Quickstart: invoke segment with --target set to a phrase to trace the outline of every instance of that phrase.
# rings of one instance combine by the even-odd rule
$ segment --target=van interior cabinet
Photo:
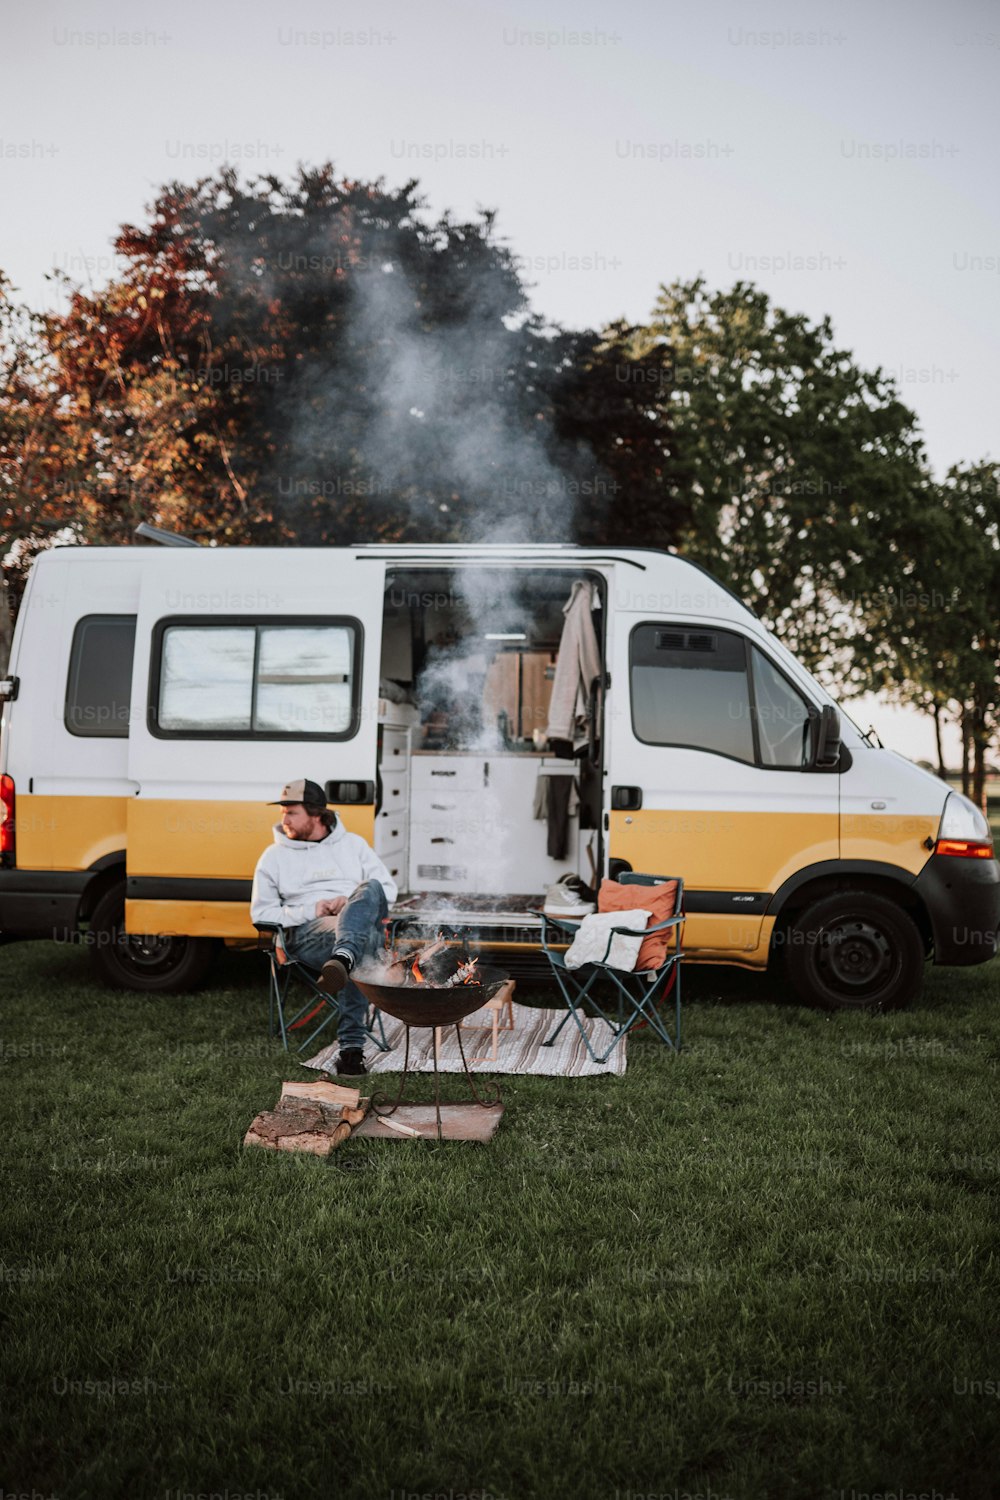
[[[551,859],[547,852],[548,822],[534,813],[538,777],[553,770],[552,758],[540,754],[459,752],[445,753],[416,751],[412,757],[412,795],[409,886],[412,891],[538,895],[563,874],[575,868],[578,855],[578,814],[574,811],[568,822],[565,859]],[[575,768],[555,766],[555,773],[572,775]]]
[[[375,819],[373,847],[375,852],[386,866],[401,893],[408,889],[410,799],[410,771],[412,722],[417,716],[411,706],[380,701],[379,726],[379,764],[380,804]]]

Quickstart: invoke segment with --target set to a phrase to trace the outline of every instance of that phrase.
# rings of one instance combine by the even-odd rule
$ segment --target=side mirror
[[[814,738],[812,764],[813,768],[818,770],[831,769],[839,765],[841,746],[840,712],[832,705],[824,705],[819,715],[813,717]]]

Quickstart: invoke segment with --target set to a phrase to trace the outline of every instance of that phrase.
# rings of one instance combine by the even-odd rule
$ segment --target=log
[[[287,1081],[282,1084],[281,1098],[299,1098],[317,1101],[325,1104],[358,1108],[360,1093],[359,1088],[347,1087],[323,1081],[311,1082]]]
[[[366,971],[362,977],[369,977],[375,982],[395,987],[413,982],[410,963],[402,960],[395,960],[376,971]]]
[[[328,1105],[319,1100],[283,1095],[274,1110],[261,1112],[252,1122],[244,1138],[244,1146],[254,1145],[285,1152],[303,1151],[320,1156],[327,1155],[349,1137],[353,1128],[366,1115],[369,1099],[365,1099],[363,1108],[352,1109],[346,1105]]]

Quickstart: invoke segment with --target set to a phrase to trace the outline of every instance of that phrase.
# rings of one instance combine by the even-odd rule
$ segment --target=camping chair
[[[288,1034],[301,1029],[317,1016],[322,1015],[320,1022],[297,1047],[298,1052],[304,1051],[332,1020],[339,1019],[340,1009],[339,999],[321,989],[318,983],[319,973],[289,953],[283,928],[278,924],[257,923],[258,948],[268,955],[270,968],[269,981],[269,1035],[273,1037],[279,1029],[285,1051],[289,1049]],[[381,1011],[370,1009],[365,1030],[368,1037],[382,1051],[388,1051]],[[290,985],[296,980],[302,981],[310,996],[290,1020],[286,1020],[285,1005]]]
[[[683,880],[677,879],[673,915],[643,931],[643,938],[658,932],[673,932],[673,942],[659,968],[627,971],[612,967],[607,961],[614,936],[620,933],[633,938],[638,934],[631,928],[611,929],[602,961],[588,964],[577,970],[566,968],[564,952],[579,928],[581,921],[552,917],[542,912],[542,946],[567,1007],[567,1013],[543,1045],[551,1046],[571,1017],[577,1026],[592,1060],[602,1065],[621,1040],[633,1029],[648,1025],[652,1032],[676,1052],[681,1050],[681,971],[683,923]],[[585,1004],[607,1023],[613,1034],[609,1044],[599,1056],[595,1051],[582,1021],[587,1015]],[[625,872],[618,876],[618,883],[653,886],[666,883],[671,877]],[[674,1027],[672,1036],[659,1005],[674,992]],[[610,988],[613,1008],[600,1005],[594,991]]]

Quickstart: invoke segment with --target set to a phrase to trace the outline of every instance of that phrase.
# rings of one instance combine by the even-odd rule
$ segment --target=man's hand
[[[347,903],[347,898],[343,896],[338,896],[333,898],[326,898],[319,901],[316,907],[316,916],[337,916]]]

